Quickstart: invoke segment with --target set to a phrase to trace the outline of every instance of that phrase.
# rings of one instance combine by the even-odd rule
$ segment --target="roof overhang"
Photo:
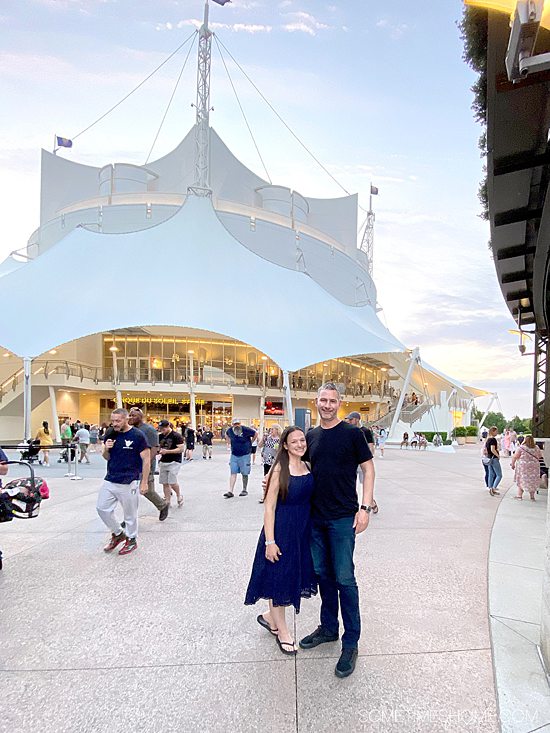
[[[503,296],[510,311],[520,326],[533,326],[541,332],[547,332],[549,325],[550,204],[546,196],[550,172],[550,147],[548,143],[548,132],[550,124],[550,72],[534,74],[514,84],[507,80],[505,58],[510,32],[508,14],[489,11],[487,70],[487,107],[488,193],[491,233],[491,243],[496,270]],[[550,33],[541,30],[537,44],[537,53],[550,52]]]

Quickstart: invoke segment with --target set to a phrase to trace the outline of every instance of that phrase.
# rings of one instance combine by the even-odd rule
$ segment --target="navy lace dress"
[[[310,517],[310,503],[313,490],[313,478],[311,474],[300,476],[290,476],[288,496],[285,501],[277,501],[275,516],[275,540],[282,554],[277,562],[273,563],[265,559],[265,533],[263,528],[260,534],[245,600],[245,605],[253,605],[260,599],[270,599],[275,606],[293,606],[299,613],[301,598],[308,598],[317,593],[317,584],[313,567],[310,545],[311,528]]]

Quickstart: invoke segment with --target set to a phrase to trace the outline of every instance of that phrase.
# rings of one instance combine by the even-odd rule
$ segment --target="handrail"
[[[115,381],[114,366],[101,366],[61,359],[33,360],[33,375],[41,375],[47,381],[56,376],[60,376],[67,380],[73,377],[83,383],[87,378],[96,385],[107,383],[119,389],[127,382],[135,386],[141,383],[154,385],[159,383],[164,384],[189,386],[191,372],[184,366],[175,366],[157,368],[140,366],[117,368]],[[245,366],[237,369],[236,375],[225,372],[221,369],[207,370],[207,375],[195,372],[193,382],[196,386],[205,385],[213,387],[226,387],[263,388],[263,376],[261,372],[251,374]],[[339,387],[344,398],[360,397],[375,401],[387,399],[394,407],[398,391],[376,383],[362,383],[357,380],[338,381]],[[304,375],[296,372],[290,374],[291,388],[294,394],[302,392],[315,392],[320,386],[322,379],[315,375]],[[22,380],[23,369],[21,368],[0,385],[0,402],[10,389],[15,391]],[[283,388],[281,374],[265,374],[265,388],[279,390]]]

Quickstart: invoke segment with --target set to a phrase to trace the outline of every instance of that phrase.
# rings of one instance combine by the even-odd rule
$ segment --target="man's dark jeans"
[[[327,634],[338,634],[338,603],[339,599],[344,629],[342,640],[342,648],[357,648],[361,627],[358,588],[354,573],[353,553],[355,545],[355,531],[353,527],[354,516],[335,520],[313,519],[311,545],[314,566],[318,581],[321,598],[321,625]]]

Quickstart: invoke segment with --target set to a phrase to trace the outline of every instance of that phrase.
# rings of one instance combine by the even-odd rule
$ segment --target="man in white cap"
[[[256,430],[242,425],[240,418],[233,418],[231,427],[227,431],[225,437],[226,441],[231,449],[231,454],[229,463],[230,467],[230,484],[229,491],[224,494],[224,498],[233,498],[236,480],[239,472],[242,476],[243,488],[239,496],[243,497],[248,495],[247,487],[249,474],[251,469],[251,462],[252,442],[257,434]]]

